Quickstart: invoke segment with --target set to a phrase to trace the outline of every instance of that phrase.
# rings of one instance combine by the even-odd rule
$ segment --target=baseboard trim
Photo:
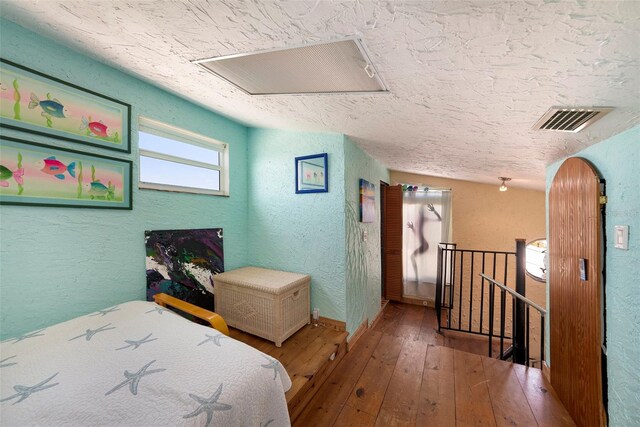
[[[377,323],[379,322],[382,317],[383,312],[386,306],[389,302],[389,300],[383,300],[381,304],[381,307],[379,311],[376,315],[376,316],[369,326],[369,328],[374,328]]]
[[[544,360],[542,367],[542,371],[543,375],[548,382],[551,383],[551,369],[549,365]]]
[[[340,332],[345,332],[346,330],[346,324],[345,322],[320,316],[319,318],[319,322],[318,323],[323,326],[336,330]],[[313,318],[311,315],[310,320],[310,322],[313,323]]]
[[[365,319],[347,341],[347,352],[351,351],[351,349],[355,346],[357,342],[364,334],[368,329],[368,319]]]

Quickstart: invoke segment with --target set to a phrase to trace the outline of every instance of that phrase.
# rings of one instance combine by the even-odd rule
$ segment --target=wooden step
[[[323,326],[306,325],[284,342],[280,348],[276,347],[274,343],[230,327],[230,336],[278,359],[286,369],[292,382],[292,386],[285,396],[287,401],[290,417],[293,423],[346,353],[347,347],[346,339],[348,335],[346,332]]]

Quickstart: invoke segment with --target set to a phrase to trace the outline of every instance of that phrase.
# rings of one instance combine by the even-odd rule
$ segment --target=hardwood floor
[[[457,335],[455,339],[437,334],[434,310],[418,306],[389,303],[374,328],[367,331],[337,365],[300,415],[292,418],[294,426],[553,426],[570,426],[574,423],[539,370],[484,357],[472,351],[486,353],[486,341],[482,340],[483,346],[474,338],[471,342]]]

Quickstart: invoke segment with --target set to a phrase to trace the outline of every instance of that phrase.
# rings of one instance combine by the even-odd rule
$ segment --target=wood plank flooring
[[[544,379],[540,370],[491,359],[469,351],[486,354],[486,339],[483,347],[458,336],[454,340],[438,334],[434,311],[423,307],[392,303],[386,306],[379,322],[362,336],[350,352],[345,355],[300,414],[292,419],[294,426],[525,426],[571,426],[575,425],[548,382]]]

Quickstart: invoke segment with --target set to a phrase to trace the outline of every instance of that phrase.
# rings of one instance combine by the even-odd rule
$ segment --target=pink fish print
[[[52,175],[59,179],[65,179],[64,173],[68,172],[70,176],[75,178],[75,162],[70,163],[69,165],[65,165],[61,162],[54,157],[56,156],[51,156],[46,159],[36,162],[41,171],[47,174]]]
[[[95,122],[97,121],[90,121],[90,117],[89,119],[82,117],[82,124],[80,129],[83,130],[88,128],[90,132],[99,137],[108,137],[107,131],[108,127],[101,121]]]

